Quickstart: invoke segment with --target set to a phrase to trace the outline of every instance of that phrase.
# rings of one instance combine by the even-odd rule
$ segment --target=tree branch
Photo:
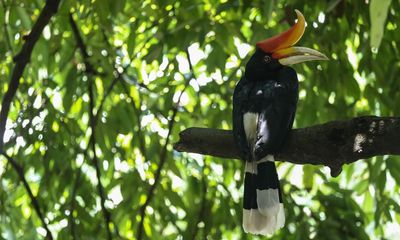
[[[99,113],[104,105],[105,100],[108,95],[111,91],[114,86],[119,82],[123,90],[130,101],[132,107],[136,118],[137,124],[137,135],[139,143],[139,147],[141,152],[145,159],[147,158],[146,146],[145,145],[144,136],[141,125],[141,102],[140,89],[138,92],[139,96],[138,107],[136,107],[136,103],[132,96],[131,96],[129,91],[126,85],[126,81],[124,81],[124,78],[135,79],[135,85],[139,88],[143,88],[149,90],[143,83],[139,83],[137,79],[133,76],[130,76],[128,72],[128,68],[132,66],[132,58],[129,58],[128,62],[125,66],[121,66],[123,70],[120,72],[115,61],[114,66],[114,72],[118,74],[107,90],[101,101],[100,105],[97,112],[96,117],[99,116]],[[108,38],[104,28],[102,28],[102,33],[106,44],[108,48],[112,49],[112,45],[108,42]],[[137,55],[134,52],[133,55]],[[145,29],[143,32],[147,31]],[[117,52],[119,51],[114,51]]]
[[[111,217],[109,212],[106,208],[105,203],[106,198],[103,186],[101,180],[101,172],[97,155],[96,150],[96,138],[95,134],[96,128],[96,124],[95,117],[93,112],[94,108],[94,101],[93,84],[93,80],[90,78],[88,82],[89,100],[89,120],[90,124],[91,132],[89,143],[92,150],[93,157],[92,159],[96,172],[96,176],[98,181],[97,188],[100,198],[101,206],[106,224],[106,228],[109,240],[113,239],[112,238],[111,229],[110,230]]]
[[[26,66],[30,60],[31,54],[35,45],[39,38],[44,28],[49,22],[52,16],[57,12],[60,2],[60,0],[55,0],[51,1],[47,0],[45,5],[31,31],[25,39],[26,40],[19,53],[14,58],[15,65],[12,72],[8,88],[2,99],[0,115],[0,154],[3,155],[16,171],[26,190],[31,200],[33,206],[42,223],[43,228],[46,230],[46,239],[53,239],[52,235],[46,223],[38,202],[31,189],[25,177],[23,168],[11,157],[6,154],[3,149],[4,143],[4,137],[7,119],[11,104],[19,86],[22,75]],[[5,24],[6,37],[10,48],[12,51],[12,46],[10,45],[8,33]],[[5,6],[4,1],[2,1],[4,9],[5,11]]]
[[[74,215],[75,205],[75,200],[79,183],[80,181],[81,171],[79,168],[76,174],[75,181],[72,190],[70,205],[69,211],[70,211],[69,217],[68,220],[68,225],[70,226],[71,236],[72,239],[75,240],[77,239],[77,235],[76,232]]]
[[[42,224],[42,225],[46,232],[46,238],[49,239],[53,239],[51,232],[49,229],[42,212],[40,206],[29,185],[29,184],[24,175],[24,171],[22,167],[17,163],[17,161],[8,155],[2,150],[0,148],[0,155],[3,155],[16,171],[27,192],[29,197],[31,200],[33,207],[35,210]]]
[[[86,49],[87,49],[79,32],[78,26],[76,24],[73,18],[72,13],[70,13],[69,18],[70,24],[78,46],[81,52],[85,66],[85,71],[88,76],[89,107],[89,124],[91,129],[91,133],[89,141],[89,147],[91,148],[93,156],[92,161],[95,168],[96,173],[96,177],[98,181],[97,188],[99,194],[101,207],[103,214],[104,219],[106,226],[107,236],[109,240],[113,239],[110,227],[111,221],[111,215],[105,206],[106,196],[101,180],[101,172],[98,158],[96,152],[96,138],[95,134],[96,126],[96,117],[94,113],[95,104],[93,84],[93,75],[95,71],[89,60],[89,55]]]
[[[186,50],[187,57],[189,64],[191,72],[190,78],[185,78],[186,82],[182,91],[181,91],[177,101],[172,108],[173,112],[170,120],[168,123],[168,132],[165,143],[161,151],[160,156],[160,160],[154,178],[154,183],[150,187],[148,191],[147,196],[145,203],[141,206],[139,211],[140,213],[140,221],[137,228],[137,240],[141,240],[143,237],[143,226],[146,213],[146,208],[150,203],[154,195],[155,190],[157,186],[161,176],[161,172],[165,163],[167,159],[167,149],[172,131],[175,124],[175,120],[181,100],[183,94],[188,86],[190,81],[192,77],[195,77],[192,64],[190,58],[189,52]]]
[[[15,66],[12,72],[11,78],[8,87],[7,91],[3,97],[1,109],[0,114],[0,148],[2,148],[4,144],[3,140],[4,136],[7,119],[11,104],[14,97],[19,86],[20,80],[26,66],[30,59],[33,48],[38,40],[44,28],[49,22],[51,18],[57,11],[58,7],[60,3],[60,0],[47,0],[45,5],[40,14],[29,35],[25,37],[25,42],[21,50],[14,58]]]
[[[166,139],[166,141],[161,151],[160,155],[160,159],[157,170],[156,171],[154,179],[154,183],[150,186],[145,203],[141,206],[139,211],[140,213],[140,221],[137,230],[137,239],[140,240],[143,238],[143,227],[146,211],[147,206],[149,205],[152,200],[156,188],[160,179],[162,170],[167,158],[167,147],[169,143],[170,135],[171,137],[173,127],[175,123],[175,118],[177,114],[177,109],[179,108],[175,108],[173,111],[171,119],[169,122],[168,127],[168,133]]]
[[[358,160],[381,155],[400,155],[400,118],[390,117],[365,116],[343,121],[334,121],[305,128],[297,129],[292,130],[288,138],[281,151],[275,155],[280,161],[285,161],[297,164],[303,164],[324,165],[331,168],[331,175],[335,176],[339,175],[343,164],[349,164]],[[239,152],[234,142],[232,132],[228,130],[224,130],[200,128],[189,128],[180,133],[180,141],[174,145],[174,149],[180,152],[189,152],[215,156],[225,158],[239,159]]]

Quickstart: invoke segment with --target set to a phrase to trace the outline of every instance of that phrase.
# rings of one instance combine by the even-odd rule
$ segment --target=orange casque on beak
[[[303,34],[305,30],[305,19],[301,12],[297,10],[295,10],[297,17],[298,21],[288,30],[280,34],[270,38],[264,40],[257,43],[256,45],[265,52],[268,53],[273,53],[277,50],[293,46],[295,44],[299,41]]]
[[[301,38],[305,30],[305,19],[303,15],[299,10],[295,10],[297,17],[298,21],[288,30],[280,34],[259,42],[255,45],[259,48],[265,52],[272,54],[272,57],[279,60],[280,63],[284,65],[289,65],[301,62],[315,60],[328,60],[328,58],[323,54],[315,50],[309,48],[301,47],[293,47]]]

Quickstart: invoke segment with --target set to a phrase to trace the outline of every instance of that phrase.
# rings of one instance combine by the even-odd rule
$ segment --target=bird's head
[[[305,29],[305,19],[301,11],[295,10],[297,17],[297,21],[291,28],[284,32],[270,38],[261,41],[256,44],[256,51],[250,59],[246,67],[246,72],[250,72],[254,74],[259,74],[262,72],[267,72],[271,73],[274,70],[284,66],[286,66],[307,61],[320,60],[328,60],[328,58],[323,54],[313,49],[303,47],[293,46],[299,41],[303,34]]]

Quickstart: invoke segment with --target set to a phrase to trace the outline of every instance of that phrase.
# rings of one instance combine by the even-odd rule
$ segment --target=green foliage
[[[383,31],[384,33],[386,19],[391,1],[391,0],[380,1],[372,0],[370,6],[371,31],[370,36],[371,34],[371,38],[370,43],[372,47],[374,47],[378,48],[381,42],[383,35]]]
[[[114,237],[133,239],[138,233],[141,206],[145,203],[152,185],[157,183],[143,222],[145,237],[151,239],[254,239],[241,230],[241,212],[243,169],[241,162],[174,152],[172,146],[181,130],[193,126],[230,129],[233,90],[257,41],[287,29],[294,18],[294,8],[302,11],[308,23],[305,35],[298,45],[315,48],[329,56],[331,61],[310,63],[294,66],[300,77],[300,99],[294,127],[303,127],[338,119],[347,119],[362,115],[394,116],[400,113],[399,49],[400,45],[398,1],[392,1],[386,11],[379,1],[325,1],[305,1],[173,0],[117,1],[106,0],[84,1],[65,0],[37,42],[8,116],[5,151],[23,166],[25,176],[56,239],[105,239],[107,235],[97,187],[98,183],[90,145],[89,102],[88,83],[93,80],[97,119],[95,145],[106,199],[105,205],[111,215],[110,228]],[[278,164],[282,180],[287,222],[285,227],[277,233],[274,239],[394,239],[399,236],[400,208],[399,204],[400,158],[392,156],[384,156],[345,166],[342,175],[332,180],[325,168],[310,166],[294,166],[289,163]],[[14,168],[1,156],[0,164],[0,239],[41,239],[44,233],[41,222]],[[13,57],[25,42],[24,37],[36,22],[45,1],[0,0],[0,97],[4,96],[14,66]],[[69,21],[71,11],[90,56],[88,60],[96,72],[88,74]],[[158,168],[162,167],[159,178],[155,179]],[[372,8],[372,4],[378,4],[379,9]]]

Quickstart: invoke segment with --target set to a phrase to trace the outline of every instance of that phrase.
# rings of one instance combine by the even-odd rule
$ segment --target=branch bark
[[[56,13],[60,4],[60,0],[47,0],[39,16],[30,33],[25,38],[25,42],[20,51],[14,58],[15,65],[12,72],[8,88],[4,95],[1,103],[0,120],[0,152],[9,162],[17,173],[25,188],[31,200],[33,206],[42,223],[43,228],[46,230],[46,239],[53,239],[52,235],[48,227],[38,202],[31,189],[24,175],[24,170],[20,164],[11,157],[7,155],[3,149],[4,143],[4,137],[7,119],[11,104],[20,84],[20,80],[22,76],[26,66],[30,60],[33,49],[41,34],[44,28],[50,21],[50,20]],[[5,29],[7,36],[8,41],[9,37],[7,33],[7,29]],[[9,40],[8,42],[10,49],[12,50]],[[3,3],[3,7],[5,8],[4,0]]]
[[[386,117],[365,116],[343,121],[334,121],[305,128],[293,129],[290,134],[281,151],[275,155],[278,160],[299,164],[303,164],[324,165],[330,167],[332,176],[339,175],[344,164],[349,164],[361,159],[365,159],[381,155],[400,155],[400,118],[396,117]],[[211,129],[203,128],[190,128],[180,132],[180,141],[174,145],[174,149],[180,152],[188,152],[214,156],[218,157],[236,159],[240,158],[238,149],[234,142],[232,132],[228,130]]]
[[[11,104],[14,97],[19,86],[20,80],[26,66],[30,60],[31,54],[35,45],[39,38],[44,28],[49,22],[52,17],[57,11],[61,0],[47,0],[45,5],[40,14],[29,35],[25,37],[25,42],[21,50],[14,58],[15,66],[12,72],[11,78],[9,83],[8,88],[3,98],[1,107],[0,118],[0,148],[2,148],[4,143],[3,141],[7,119]]]

